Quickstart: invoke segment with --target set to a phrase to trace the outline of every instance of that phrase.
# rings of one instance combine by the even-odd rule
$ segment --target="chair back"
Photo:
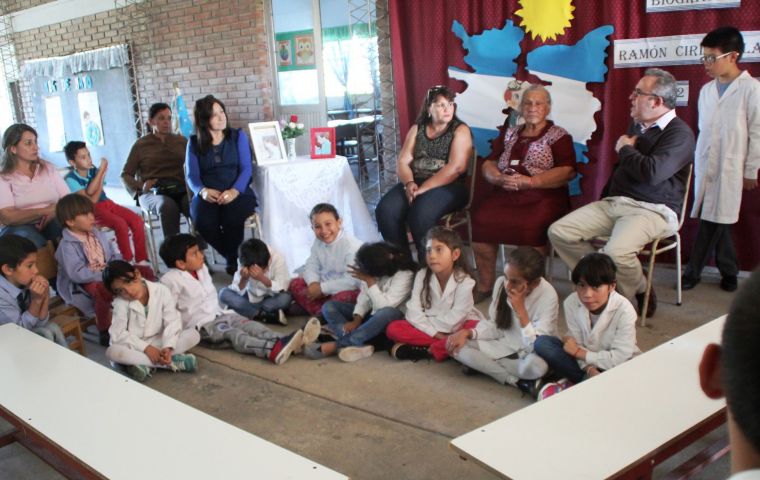
[[[690,191],[690,187],[694,166],[693,162],[689,165],[689,169],[686,181],[683,201],[679,217],[678,230],[679,232],[685,220],[687,207],[687,202]]]
[[[51,280],[57,277],[58,265],[55,256],[55,251],[51,241],[47,241],[44,246],[37,250],[37,258],[36,262],[39,274],[48,280]]]
[[[475,191],[476,180],[478,159],[476,150],[473,146],[472,152],[472,156],[468,161],[467,174],[468,188],[468,192],[469,196],[467,204],[464,208],[464,210],[469,210],[472,204]]]

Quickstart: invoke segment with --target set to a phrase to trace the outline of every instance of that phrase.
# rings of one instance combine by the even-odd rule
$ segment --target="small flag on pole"
[[[172,100],[172,110],[174,114],[172,118],[172,128],[175,133],[179,133],[188,138],[192,135],[193,127],[192,120],[180,89],[178,83],[175,82],[173,86],[174,90],[174,96]]]

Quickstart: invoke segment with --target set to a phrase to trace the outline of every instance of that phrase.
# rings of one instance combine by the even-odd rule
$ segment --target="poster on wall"
[[[276,51],[278,68],[285,66],[290,66],[292,63],[292,57],[291,40],[278,40],[277,43],[277,47]]]
[[[104,141],[99,102],[97,92],[86,92],[84,93],[79,93],[77,98],[82,131],[84,135],[84,141],[89,145],[96,146],[100,146],[104,145]]]
[[[306,35],[299,35],[294,37],[295,47],[296,52],[295,55],[295,64],[303,66],[315,65],[314,48],[314,39],[313,34],[308,34]]]
[[[66,143],[63,114],[61,100],[60,96],[45,97],[45,110],[48,132],[49,148],[51,152],[61,152]]]

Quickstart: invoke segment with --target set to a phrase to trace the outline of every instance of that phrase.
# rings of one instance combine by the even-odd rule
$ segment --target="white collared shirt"
[[[657,126],[662,130],[677,116],[675,109],[672,109],[667,112],[659,117],[655,122],[645,127],[644,124],[640,123],[639,126],[642,134],[652,127]]]

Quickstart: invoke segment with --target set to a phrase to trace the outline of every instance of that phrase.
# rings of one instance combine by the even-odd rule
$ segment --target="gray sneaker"
[[[355,362],[355,361],[370,357],[374,353],[374,348],[371,344],[359,347],[345,347],[339,351],[338,356],[342,361],[347,362]]]
[[[127,374],[136,381],[141,383],[147,380],[147,378],[151,376],[152,370],[151,368],[145,365],[127,365],[126,370]]]

